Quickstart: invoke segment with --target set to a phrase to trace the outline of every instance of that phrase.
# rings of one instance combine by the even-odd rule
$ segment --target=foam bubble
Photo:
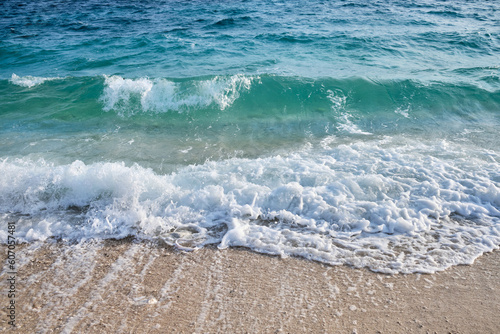
[[[140,111],[147,112],[183,111],[189,108],[200,108],[214,105],[223,110],[232,105],[242,92],[250,89],[252,82],[257,78],[240,75],[226,77],[217,76],[211,79],[183,82],[176,82],[164,79],[150,79],[146,78],[132,79],[125,79],[119,76],[105,76],[105,88],[101,100],[104,104],[104,110],[117,110],[121,113],[134,113]]]
[[[137,165],[127,166],[122,163],[96,163],[89,165],[76,161],[69,165],[56,166],[40,161],[3,161],[0,165],[0,208],[4,222],[16,220],[19,240],[41,240],[51,237],[69,239],[121,237],[133,235],[143,238],[157,238],[186,249],[193,249],[209,243],[216,243],[221,247],[242,246],[266,253],[301,256],[333,264],[348,264],[385,272],[434,272],[455,264],[470,263],[479,255],[500,246],[500,165],[479,151],[474,155],[449,142],[446,154],[441,151],[440,144],[430,145],[414,142],[409,145],[393,145],[400,140],[385,140],[334,146],[334,142],[322,143],[323,148],[307,148],[289,155],[254,159],[231,159],[184,167],[169,175],[160,175]],[[6,234],[0,231],[0,238],[5,242]]]

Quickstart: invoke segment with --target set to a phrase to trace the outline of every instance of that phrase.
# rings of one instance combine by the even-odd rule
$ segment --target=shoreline
[[[444,271],[431,274],[402,274],[390,275],[344,266],[332,266],[295,257],[284,258],[252,252],[243,248],[215,249],[210,247],[189,253],[129,239],[122,239],[69,245],[61,243],[38,243],[17,245],[16,316],[17,332],[28,333],[107,333],[111,332],[130,333],[322,333],[492,333],[500,331],[500,320],[497,313],[500,302],[500,250],[484,254],[471,265],[454,266]],[[7,291],[8,287],[5,260],[0,282],[0,305],[8,305]],[[1,330],[11,330],[4,307],[0,321]],[[2,244],[2,252],[6,258],[7,246]]]

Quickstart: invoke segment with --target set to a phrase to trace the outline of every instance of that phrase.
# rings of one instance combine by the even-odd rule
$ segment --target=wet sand
[[[58,243],[18,245],[16,249],[17,275],[16,313],[17,333],[500,333],[500,251],[482,255],[472,266],[457,266],[435,274],[386,275],[343,266],[329,266],[297,258],[283,258],[258,254],[242,249],[221,250],[208,248],[189,253],[145,243],[137,243],[131,240],[119,240],[68,246]],[[6,263],[0,276],[0,304],[3,310],[0,322],[0,331],[11,330],[5,308],[9,304]],[[6,254],[7,248],[2,244],[2,254]]]

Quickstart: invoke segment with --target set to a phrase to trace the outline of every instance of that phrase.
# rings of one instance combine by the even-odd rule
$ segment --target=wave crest
[[[232,105],[242,92],[250,89],[252,82],[259,78],[240,75],[234,75],[229,77],[217,76],[207,80],[189,81],[172,81],[165,79],[150,79],[146,78],[132,79],[125,79],[119,76],[105,76],[105,87],[101,99],[104,104],[104,111],[116,110],[122,114],[132,114],[141,111],[157,112],[176,111],[185,111],[191,108],[199,108],[217,106],[221,111]]]
[[[13,73],[10,82],[18,86],[30,88],[41,84],[45,82],[45,81],[49,81],[61,79],[62,78],[56,77],[43,77],[25,76],[21,77]]]

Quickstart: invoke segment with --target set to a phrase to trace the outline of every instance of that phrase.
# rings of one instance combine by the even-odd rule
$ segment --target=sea
[[[259,253],[300,257],[333,265],[347,265],[387,273],[431,273],[462,264],[470,264],[482,254],[500,247],[500,1],[431,0],[181,0],[71,0],[4,0],[0,2],[0,242],[7,243],[12,228],[19,243],[53,242],[76,243],[126,238],[149,241],[188,252],[210,245],[220,248],[243,247]]]

